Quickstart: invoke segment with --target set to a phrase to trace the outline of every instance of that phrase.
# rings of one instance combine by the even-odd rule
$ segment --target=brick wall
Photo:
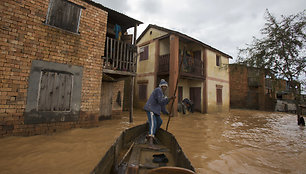
[[[0,107],[0,136],[15,135],[32,135],[45,133],[49,133],[70,128],[96,125],[99,111],[101,91],[102,62],[101,57],[104,52],[104,44],[106,32],[107,20],[107,12],[100,9],[81,0],[70,0],[73,2],[84,7],[81,14],[79,29],[79,34],[68,32],[64,30],[49,26],[44,24],[48,9],[49,1],[43,0],[27,1],[29,0],[1,0],[0,5]],[[78,122],[64,122],[45,124],[24,125],[24,115],[26,104],[29,74],[30,74],[32,60],[40,60],[83,67],[82,89],[81,100],[81,113]]]
[[[248,109],[269,110],[273,110],[275,105],[275,103],[274,99],[270,97],[271,96],[265,94],[265,85],[264,74],[260,73],[258,77],[259,81],[259,86],[255,87],[249,86],[248,81],[248,71],[250,71],[251,70],[247,67],[242,65],[232,64],[230,66],[230,107],[233,108],[244,108]]]
[[[233,65],[228,66],[230,67],[229,72],[230,70],[230,107],[233,108],[245,108],[245,98],[247,97],[248,89],[248,77],[247,68],[243,66]]]

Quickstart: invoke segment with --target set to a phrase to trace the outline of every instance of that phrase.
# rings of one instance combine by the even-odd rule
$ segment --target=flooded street
[[[192,163],[198,173],[204,174],[209,173],[279,173],[305,173],[306,169],[306,131],[305,127],[297,126],[295,115],[283,113],[278,113],[244,110],[231,110],[231,113],[217,114],[201,114],[197,113],[177,116],[171,119],[168,131],[174,134],[185,153]],[[101,122],[101,127],[86,129],[75,129],[50,135],[43,135],[28,137],[9,137],[0,139],[0,173],[10,174],[47,173],[53,174],[64,173],[68,173],[79,174],[88,173],[92,170],[115,140],[120,134],[122,130],[146,122],[146,114],[142,111],[138,110],[134,112],[134,123],[129,125],[127,116],[120,119],[108,120]],[[167,117],[163,116],[163,123],[162,128],[166,128]]]

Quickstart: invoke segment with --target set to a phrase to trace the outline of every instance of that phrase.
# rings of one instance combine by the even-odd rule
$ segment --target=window
[[[149,47],[147,46],[143,46],[145,47],[141,47],[140,50],[140,61],[144,60],[148,60],[149,54],[148,55],[149,51]]]
[[[27,102],[25,110],[24,119],[24,123],[27,124],[51,123],[58,122],[66,122],[77,121],[79,118],[81,102],[81,96],[83,71],[83,67],[71,65],[37,60],[33,60],[32,62],[30,75],[28,81],[28,85]]]
[[[141,100],[142,101],[147,100],[147,84],[139,84],[139,100]]]
[[[38,105],[38,111],[70,111],[72,90],[73,77],[72,74],[52,71],[42,71],[39,96]]]
[[[218,55],[216,55],[216,66],[220,66],[221,62],[221,57]]]
[[[216,85],[216,94],[217,104],[220,104],[218,105],[222,104],[222,87],[224,86],[220,85]]]
[[[48,12],[46,20],[46,24],[60,28],[66,30],[73,32],[78,33],[80,20],[81,12],[81,8],[85,8],[73,3],[66,0],[50,0]]]

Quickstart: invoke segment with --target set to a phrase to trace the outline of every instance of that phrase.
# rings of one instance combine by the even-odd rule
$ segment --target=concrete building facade
[[[182,99],[187,98],[193,101],[195,111],[206,113],[229,111],[229,75],[227,67],[229,62],[230,56],[204,43],[179,32],[154,25],[149,25],[140,36],[137,40],[137,44],[140,55],[137,60],[137,74],[135,84],[135,106],[142,108],[154,88],[158,86],[160,79],[165,79],[170,84],[167,92],[167,96],[173,96],[178,76],[180,70],[180,74],[177,93],[176,94],[178,100],[175,100],[173,111],[176,116],[178,104]],[[183,61],[180,69],[179,64]]]

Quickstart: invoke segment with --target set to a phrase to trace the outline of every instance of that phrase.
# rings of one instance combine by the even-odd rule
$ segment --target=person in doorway
[[[153,145],[154,137],[156,132],[160,127],[162,124],[162,120],[160,116],[161,112],[164,114],[169,115],[169,112],[167,111],[165,106],[169,103],[170,100],[175,99],[175,95],[174,97],[167,98],[169,97],[165,96],[165,91],[166,91],[168,87],[168,83],[163,79],[162,78],[159,84],[159,87],[155,88],[151,94],[147,102],[144,107],[144,109],[146,112],[148,118],[149,128],[149,132],[148,136],[149,142],[152,146]]]

